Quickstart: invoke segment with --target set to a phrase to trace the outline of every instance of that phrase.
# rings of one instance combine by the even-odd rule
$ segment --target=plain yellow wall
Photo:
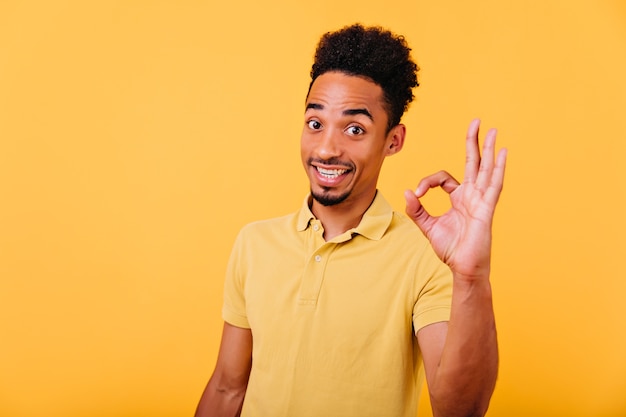
[[[485,126],[498,126],[500,144],[510,149],[505,189],[496,218],[493,279],[501,352],[501,369],[489,416],[626,416],[626,244],[626,5],[622,0],[522,1],[322,1],[311,3],[288,1],[58,1],[5,1],[0,4],[0,416],[160,416],[191,415],[214,364],[219,341],[222,280],[230,247],[239,228],[249,221],[295,211],[307,191],[298,151],[304,98],[315,42],[322,33],[356,21],[384,25],[406,36],[422,69],[417,99],[404,119],[409,131],[404,151],[388,160],[379,186],[397,209],[403,210],[402,190],[414,187],[422,176],[443,168],[462,175],[464,130],[472,117],[481,117]],[[443,211],[442,196],[430,198],[431,206]],[[427,400],[419,408],[429,416]]]

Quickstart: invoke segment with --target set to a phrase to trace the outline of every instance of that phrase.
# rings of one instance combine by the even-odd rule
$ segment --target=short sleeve
[[[244,240],[241,231],[236,240],[231,253],[227,268],[224,286],[224,302],[222,312],[223,320],[234,326],[242,328],[250,328],[246,312],[245,289],[245,271]]]
[[[428,325],[438,322],[449,321],[450,317],[452,290],[452,273],[448,266],[441,261],[434,252],[429,242],[424,252],[418,263],[416,270],[416,283],[418,283],[416,290],[416,300],[413,310],[413,324],[415,332]]]

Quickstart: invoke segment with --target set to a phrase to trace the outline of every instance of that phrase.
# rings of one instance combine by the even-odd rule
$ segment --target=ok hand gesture
[[[465,177],[461,184],[447,172],[441,171],[421,180],[415,192],[405,191],[406,212],[428,238],[437,255],[450,267],[456,278],[469,280],[488,279],[490,268],[492,222],[496,205],[502,189],[506,160],[506,149],[500,149],[494,164],[496,130],[492,129],[486,134],[481,156],[478,143],[478,135],[480,120],[472,120],[467,133]],[[419,199],[426,194],[428,190],[439,186],[450,195],[451,207],[446,213],[438,217],[431,216],[422,205]]]

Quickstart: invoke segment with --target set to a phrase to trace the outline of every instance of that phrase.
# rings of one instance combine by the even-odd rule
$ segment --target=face
[[[325,206],[363,202],[369,205],[374,197],[379,173],[385,157],[400,151],[404,140],[404,126],[398,125],[387,132],[387,114],[383,106],[383,89],[373,82],[361,77],[348,75],[338,72],[327,72],[317,78],[312,85],[306,101],[304,124],[301,141],[301,158],[310,182],[311,192],[315,202]]]

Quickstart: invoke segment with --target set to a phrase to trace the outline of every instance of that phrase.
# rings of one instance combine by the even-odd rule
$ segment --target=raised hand
[[[492,129],[486,134],[481,157],[478,141],[480,120],[474,119],[468,129],[466,141],[466,157],[465,176],[462,185],[444,170],[422,179],[414,192],[406,190],[405,194],[407,215],[414,221],[426,236],[437,254],[451,269],[457,278],[472,280],[489,278],[490,267],[492,223],[495,209],[502,188],[507,154],[506,149],[500,149],[494,164],[496,130]],[[425,195],[429,189],[439,187],[450,195],[451,207],[445,214],[437,217],[430,215],[422,205],[419,199]]]

